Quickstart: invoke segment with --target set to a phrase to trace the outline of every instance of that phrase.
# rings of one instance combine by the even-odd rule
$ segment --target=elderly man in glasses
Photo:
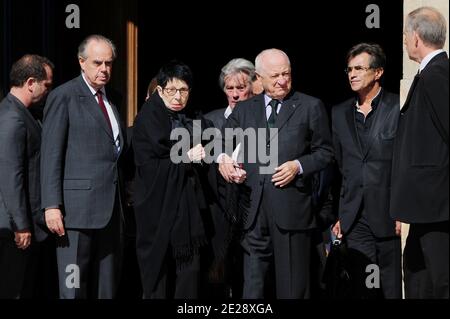
[[[360,297],[364,297],[382,295],[386,298],[401,298],[401,260],[400,223],[393,220],[389,214],[391,163],[393,151],[393,140],[396,133],[399,114],[399,96],[386,91],[380,83],[384,70],[386,58],[382,48],[376,44],[360,43],[349,50],[347,57],[347,68],[345,69],[354,97],[332,108],[332,127],[335,156],[343,176],[341,188],[339,219],[333,229],[336,236],[345,238],[349,248],[355,251],[355,256],[361,257],[353,260],[352,268],[355,272],[353,283]],[[368,264],[374,264],[381,275],[381,289],[366,289],[367,268]],[[373,287],[380,288],[379,282],[373,282]]]

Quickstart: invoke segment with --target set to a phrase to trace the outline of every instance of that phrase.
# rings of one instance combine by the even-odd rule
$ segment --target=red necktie
[[[103,95],[102,91],[100,90],[98,90],[96,94],[96,95],[98,99],[98,104],[99,104],[107,122],[109,127],[110,127],[112,133],[112,128],[109,116],[105,105],[103,99],[102,95]]]

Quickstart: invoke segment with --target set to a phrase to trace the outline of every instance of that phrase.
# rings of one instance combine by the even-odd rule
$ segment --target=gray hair
[[[101,35],[95,34],[93,34],[84,39],[80,44],[78,48],[78,57],[86,61],[87,57],[86,49],[88,45],[91,41],[103,42],[107,43],[110,47],[112,51],[113,59],[117,58],[116,57],[116,48],[113,42],[109,39]]]
[[[265,55],[269,54],[273,54],[275,53],[283,55],[287,60],[290,66],[290,60],[286,53],[281,50],[274,48],[270,49],[268,49],[264,50],[257,55],[255,59],[255,67],[256,73],[261,74],[262,70],[262,60]]]
[[[249,83],[251,84],[253,79],[255,76],[255,67],[252,62],[242,58],[236,58],[229,61],[221,70],[219,78],[219,85],[223,90],[225,86],[225,78],[230,75],[242,73],[248,75],[249,79]]]
[[[445,19],[441,13],[436,9],[432,7],[421,7],[409,13],[406,20],[406,26],[405,28],[407,32],[416,32],[425,45],[430,47],[439,49],[443,48],[445,43],[446,37],[446,23]]]

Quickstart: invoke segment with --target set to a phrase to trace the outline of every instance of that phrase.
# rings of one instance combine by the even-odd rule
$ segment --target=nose
[[[287,81],[283,76],[279,76],[277,80],[278,84],[281,86],[285,86],[287,82]]]
[[[237,99],[235,100],[239,99],[239,90],[237,89],[233,89],[232,95],[234,99]]]
[[[177,99],[181,99],[181,95],[180,90],[176,90],[174,97]]]

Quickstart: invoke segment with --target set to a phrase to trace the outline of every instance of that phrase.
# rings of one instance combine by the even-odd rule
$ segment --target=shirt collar
[[[84,72],[81,73],[81,74],[84,81],[88,87],[92,94],[93,95],[95,96],[96,95],[98,90],[94,89],[88,82],[86,79]],[[105,98],[106,95],[105,89],[103,86],[100,90]]]
[[[378,92],[374,98],[373,98],[371,102],[372,110],[375,110],[377,107],[381,99],[381,96],[382,88],[381,86]],[[358,98],[356,98],[356,102],[355,105],[356,109],[358,109],[360,108]]]
[[[228,118],[231,114],[233,110],[230,106],[228,106],[225,111],[224,114],[224,116],[227,120]]]
[[[426,56],[425,57],[420,64],[420,68],[419,71],[421,72],[434,57],[439,54],[446,51],[442,50],[444,49],[439,49],[430,53]]]
[[[268,95],[264,94],[265,104],[266,108],[268,106],[270,102],[273,98],[269,97]],[[278,99],[279,103],[282,103],[283,101],[282,99]]]

